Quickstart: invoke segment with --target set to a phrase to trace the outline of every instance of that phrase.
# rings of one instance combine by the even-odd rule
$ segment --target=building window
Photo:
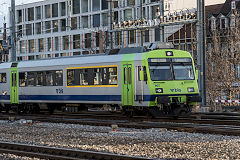
[[[73,5],[72,3],[73,9],[73,14],[79,14],[80,12],[80,0],[73,0]]]
[[[100,14],[96,14],[94,15],[93,16],[93,27],[100,27]]]
[[[114,22],[117,23],[118,23],[118,11],[114,12]]]
[[[236,9],[236,4],[235,0],[233,0],[231,3],[231,9],[234,10]]]
[[[45,5],[45,18],[51,18],[51,16],[50,5]]]
[[[115,39],[116,37],[115,44],[117,45],[121,45],[122,43],[122,35],[121,31],[117,31],[119,32],[115,32]]]
[[[149,32],[149,30],[146,30],[145,33],[145,42],[149,42],[150,37]]]
[[[68,50],[69,48],[69,36],[63,36],[63,50]]]
[[[41,6],[37,6],[39,7],[36,7],[36,18],[37,20],[41,19]]]
[[[66,19],[61,19],[61,31],[66,31]]]
[[[61,53],[60,55],[61,57],[65,57],[66,55],[66,53]]]
[[[160,30],[161,29],[157,28],[155,30],[155,41],[160,41]]]
[[[55,37],[55,51],[58,51],[59,49],[59,38],[57,37]]]
[[[26,24],[26,35],[32,35],[32,24]]]
[[[217,29],[216,28],[216,19],[211,19],[210,23],[211,21],[211,30]]]
[[[222,20],[221,18],[221,29],[225,29],[226,27],[226,21],[224,17]]]
[[[77,29],[77,17],[73,17],[72,19],[71,17],[71,30],[73,30]]]
[[[33,21],[34,19],[34,8],[30,8],[26,9],[28,10],[28,21]]]
[[[95,36],[96,47],[99,47],[99,38],[100,34],[97,32],[96,31]]]
[[[17,23],[21,23],[22,21],[22,10],[17,10]]]
[[[79,49],[80,47],[80,34],[76,35],[73,35],[73,49]]]
[[[34,40],[28,40],[28,44],[29,48],[28,46],[29,50],[29,53],[34,53],[35,51],[35,49]]]
[[[88,16],[83,16],[82,19],[82,27],[84,28],[88,28]]]
[[[92,7],[93,11],[99,11],[100,9],[100,0],[92,0],[92,4],[93,2]]]
[[[20,53],[25,53],[26,49],[26,46],[25,41],[20,41]]]
[[[61,7],[61,11],[60,9],[61,13],[61,16],[65,16],[66,14],[66,3],[64,2],[62,2],[60,3]]]
[[[46,21],[45,24],[45,33],[51,33],[51,21]]]
[[[52,38],[50,36],[48,39],[47,37],[47,42],[48,48],[47,46],[48,49],[46,50],[51,51],[52,51]]]
[[[135,0],[127,0],[127,6],[131,6],[135,5]]]
[[[52,4],[52,17],[58,17],[58,3],[54,3],[56,4]]]
[[[102,10],[104,10],[108,9],[108,4],[107,0],[102,0]]]
[[[108,18],[107,13],[103,13],[102,16],[102,26],[107,26],[108,24]]]
[[[84,13],[88,12],[88,0],[81,0],[81,12]]]
[[[22,29],[23,31],[22,25],[18,25],[20,26],[17,26],[17,35],[18,37],[22,37]]]
[[[34,56],[28,56],[28,60],[34,60]]]
[[[58,20],[53,20],[52,25],[53,25],[52,29],[53,27],[53,32],[58,32]]]
[[[135,41],[135,31],[133,30],[129,31],[128,32],[129,44],[133,44]]]
[[[236,25],[236,21],[235,16],[231,16],[230,19],[230,25],[231,27],[235,27]]]
[[[159,17],[160,15],[159,9],[159,5],[155,5],[157,6],[152,6],[152,19],[155,19]]]
[[[44,45],[43,38],[39,39],[38,40],[38,51],[40,52],[44,52]]]
[[[125,21],[132,20],[132,9],[128,9],[124,10],[124,19]]]
[[[85,36],[85,48],[91,48],[91,33],[86,33]]]
[[[36,34],[41,34],[41,22],[35,24],[36,28]]]

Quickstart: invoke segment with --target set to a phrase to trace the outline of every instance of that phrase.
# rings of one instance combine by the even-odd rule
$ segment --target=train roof
[[[68,57],[64,57],[49,59],[45,59],[29,61],[22,61],[18,62],[18,68],[28,68],[35,67],[52,66],[72,65],[83,64],[88,64],[107,63],[115,63],[120,62],[123,60],[123,56],[125,55],[104,55],[98,54],[100,55],[90,56],[78,56]],[[7,62],[9,63],[1,63],[0,66],[1,69],[6,68],[10,68],[12,64],[12,62]],[[139,56],[136,56],[135,60],[141,60],[142,55],[141,57],[139,54],[142,54],[141,53],[137,54]]]

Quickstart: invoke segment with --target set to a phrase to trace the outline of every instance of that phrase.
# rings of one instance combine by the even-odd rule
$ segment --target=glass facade
[[[103,42],[103,51],[109,49],[111,40],[112,40],[114,47],[118,48],[123,47],[132,47],[137,46],[141,43],[139,39],[140,34],[136,30],[126,31],[114,31],[113,35],[113,39],[110,39],[108,30],[109,18],[107,9],[109,4],[107,0],[65,0],[61,1],[45,1],[37,2],[35,7],[33,2],[24,8],[24,5],[16,6],[16,27],[18,39],[17,44],[18,59],[23,60],[60,57],[63,56],[68,56],[99,53],[101,42]],[[139,1],[131,0],[127,1],[113,1],[113,21],[116,23],[136,19],[139,15]],[[159,9],[158,1],[153,3],[146,1],[143,7],[143,16],[146,18],[150,17],[153,18],[157,18]],[[143,31],[144,38],[143,39],[144,43],[148,43],[152,41],[160,41],[160,30],[156,28],[157,29]],[[27,55],[19,55],[23,53]],[[28,53],[32,53],[29,56]]]

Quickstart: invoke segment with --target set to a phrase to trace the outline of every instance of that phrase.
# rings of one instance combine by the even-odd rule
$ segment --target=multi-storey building
[[[16,10],[17,50],[17,58],[19,61],[26,60],[32,60],[46,58],[50,58],[88,54],[95,54],[99,53],[99,49],[100,41],[103,42],[101,47],[104,51],[110,47],[109,26],[108,27],[109,17],[109,4],[107,0],[53,0],[49,1],[45,0],[40,2],[25,4],[16,6]],[[133,20],[140,19],[140,0],[122,0],[120,1],[115,1],[112,10],[113,22],[117,23],[129,20]],[[137,30],[117,31],[113,33],[111,42],[113,42],[113,48],[132,47],[141,45],[140,31]],[[159,15],[160,0],[142,0],[142,17],[151,20],[157,18]],[[160,28],[151,28],[143,31],[143,44],[148,45],[152,42],[160,40]],[[171,1],[167,1],[165,5],[166,7],[170,8],[172,3]]]

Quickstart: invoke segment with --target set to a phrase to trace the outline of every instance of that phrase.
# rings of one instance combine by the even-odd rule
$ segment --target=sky
[[[12,0],[0,0],[0,28],[2,28],[3,24],[3,22],[4,18],[2,17],[6,16],[7,17],[6,22],[8,23],[9,19],[8,21],[8,7],[10,7],[11,1]],[[197,0],[173,0],[173,1],[177,7],[178,6],[181,4],[182,4],[186,7],[184,8],[195,8],[193,7],[197,5],[196,4]],[[15,0],[16,5],[19,5],[29,3],[41,1],[44,1],[42,0]],[[218,4],[223,3],[226,1],[224,0],[205,0],[205,4],[208,5]]]

